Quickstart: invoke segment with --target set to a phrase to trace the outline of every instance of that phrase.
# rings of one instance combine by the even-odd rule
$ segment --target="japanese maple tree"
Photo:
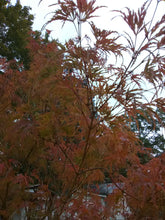
[[[119,15],[129,26],[130,32],[122,35],[112,30],[99,29],[94,22],[94,17],[101,6],[96,6],[97,0],[60,0],[51,6],[56,8],[52,18],[48,23],[61,20],[65,26],[69,22],[73,23],[77,33],[76,37],[69,40],[63,45],[57,41],[47,42],[40,37],[35,40],[34,33],[29,34],[29,48],[32,61],[29,70],[21,71],[10,69],[10,63],[1,58],[1,71],[5,73],[0,76],[0,176],[1,180],[0,187],[0,215],[2,219],[9,219],[14,213],[24,209],[27,219],[106,219],[115,217],[118,212],[128,219],[163,218],[165,211],[163,207],[164,201],[164,155],[154,159],[144,165],[140,163],[138,153],[150,153],[139,141],[138,136],[131,129],[132,118],[136,118],[137,113],[143,115],[143,108],[151,118],[159,118],[155,110],[155,106],[165,112],[164,99],[160,93],[164,87],[165,58],[161,51],[164,47],[164,29],[165,15],[158,21],[154,23],[155,14],[160,1],[157,2],[155,12],[148,22],[147,17],[147,11],[153,1],[148,1],[136,12],[126,8],[126,12],[116,11]],[[98,195],[99,184],[106,183],[115,185],[115,190],[105,198],[105,206]],[[82,33],[82,26],[87,22],[91,29],[92,36]],[[145,96],[152,90],[148,100]]]

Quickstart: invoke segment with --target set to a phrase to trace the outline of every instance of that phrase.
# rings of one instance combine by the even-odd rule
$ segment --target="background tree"
[[[113,217],[119,212],[128,218],[150,217],[154,218],[164,216],[164,210],[161,205],[160,214],[156,213],[158,209],[154,204],[164,204],[164,174],[161,170],[165,164],[161,158],[156,159],[159,163],[159,169],[155,172],[155,160],[145,165],[141,164],[137,154],[142,148],[138,138],[131,128],[123,114],[128,115],[128,119],[136,118],[137,113],[142,113],[141,109],[147,111],[151,118],[158,117],[152,107],[156,107],[164,111],[164,99],[158,96],[164,77],[164,57],[159,51],[164,48],[163,40],[164,36],[164,17],[154,25],[153,18],[146,22],[145,17],[151,1],[144,4],[137,13],[128,9],[124,12],[119,12],[133,33],[125,35],[126,45],[120,43],[120,36],[117,32],[99,29],[91,20],[99,7],[95,5],[96,1],[76,0],[59,0],[52,18],[49,22],[61,20],[65,23],[72,22],[77,32],[77,37],[69,40],[63,45],[55,41],[44,43],[42,38],[30,38],[28,47],[33,58],[29,70],[20,72],[14,69],[7,68],[9,64],[1,60],[1,66],[6,73],[0,76],[0,159],[0,173],[1,177],[0,192],[0,214],[3,219],[9,219],[15,210],[19,211],[23,207],[28,218],[51,219],[101,219]],[[92,189],[91,185],[98,187],[100,183],[104,183],[106,176],[116,187],[112,195],[106,196],[106,206],[102,205],[100,198]],[[90,25],[94,39],[89,46],[89,37],[82,35],[81,27],[85,22]],[[154,92],[150,100],[144,100],[146,89],[142,86],[147,79]],[[111,62],[107,57],[116,57],[117,62]],[[151,201],[147,210],[143,208],[147,201]],[[121,169],[125,169],[127,176],[121,175]],[[126,204],[125,199],[130,208],[131,212],[125,209]],[[139,37],[141,43],[137,45]],[[155,210],[151,214],[150,210]]]
[[[23,64],[26,69],[29,68],[30,61],[30,57],[29,52],[27,48],[29,33],[32,29],[33,19],[33,15],[31,15],[29,11],[31,9],[28,7],[22,7],[18,0],[15,5],[11,5],[10,1],[2,0],[0,3],[0,56],[7,59],[8,61],[11,60],[15,60],[20,63],[24,63]]]
[[[136,133],[138,137],[141,142],[142,146],[146,149],[148,148],[150,152],[150,154],[152,154],[151,158],[153,158],[153,154],[154,156],[158,156],[163,153],[164,153],[165,147],[165,139],[162,133],[162,130],[164,126],[164,120],[165,120],[164,116],[164,112],[157,110],[156,111],[158,118],[151,118],[148,114],[144,112],[143,114],[137,114],[137,116],[131,124],[131,126],[132,130]],[[148,162],[149,157],[146,154],[144,156],[146,155],[146,161],[145,160],[145,158],[142,159],[144,159],[143,163],[144,162]]]

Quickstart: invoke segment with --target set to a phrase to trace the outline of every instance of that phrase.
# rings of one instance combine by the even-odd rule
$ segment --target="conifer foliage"
[[[128,219],[162,219],[165,214],[164,204],[165,196],[164,155],[153,159],[149,163],[141,164],[137,153],[151,153],[139,141],[138,136],[131,129],[131,120],[138,114],[144,115],[142,109],[146,111],[150,118],[159,118],[155,110],[155,106],[165,112],[164,98],[160,95],[164,85],[165,63],[165,58],[161,51],[164,47],[164,33],[165,15],[154,24],[155,11],[150,20],[146,22],[147,11],[154,0],[148,1],[136,12],[129,9],[125,11],[115,11],[128,25],[130,32],[121,35],[113,30],[99,29],[92,20],[101,6],[97,6],[97,0],[59,0],[51,6],[55,9],[52,19],[48,23],[61,20],[65,26],[68,22],[72,22],[77,32],[77,37],[70,39],[63,45],[56,41],[46,42],[40,37],[34,39],[35,32],[30,34],[28,47],[32,61],[29,70],[22,71],[11,69],[9,63],[1,59],[1,68],[4,74],[0,76],[0,208],[0,215],[2,219],[8,219],[23,209],[27,219],[106,219],[115,217],[118,213]],[[104,183],[114,186],[113,190],[104,200],[104,205],[99,196],[99,186]],[[90,36],[83,35],[82,30],[84,23],[89,24],[93,35],[91,42],[89,40]],[[150,98],[146,99],[146,95],[151,91]],[[163,2],[157,1],[156,10],[159,5]],[[113,62],[115,56],[116,62]]]
[[[11,60],[15,59],[19,64],[23,64],[23,66],[25,69],[29,68],[30,61],[30,57],[28,49],[26,48],[28,43],[29,32],[31,31],[33,22],[33,15],[30,14],[30,8],[28,7],[22,7],[18,0],[15,5],[12,5],[10,0],[1,0],[0,5],[0,57],[6,58],[8,61]],[[16,64],[14,65],[15,64],[11,65],[16,68]]]

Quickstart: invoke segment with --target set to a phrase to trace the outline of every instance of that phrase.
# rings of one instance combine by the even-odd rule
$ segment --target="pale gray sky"
[[[123,10],[125,6],[135,10],[141,6],[145,1],[146,0],[97,0],[97,4],[100,5],[104,5],[108,7],[106,8],[99,9],[97,13],[100,17],[95,19],[95,21],[98,26],[102,28],[114,30],[119,30],[121,31],[125,29],[125,27],[121,20],[117,19],[112,21],[111,19],[115,14],[110,11],[113,10]],[[23,5],[30,6],[32,9],[31,13],[34,14],[35,18],[33,28],[35,30],[41,30],[42,27],[50,17],[50,15],[46,16],[48,13],[53,11],[55,9],[52,7],[48,7],[49,5],[57,2],[57,0],[43,0],[41,4],[39,6],[39,0],[20,0],[21,4]],[[71,25],[67,24],[62,30],[61,27],[61,23],[59,22],[55,22],[46,28],[52,30],[52,36],[61,40],[67,39],[74,36],[73,35],[74,30]],[[161,6],[159,8],[158,15],[163,14],[165,10],[165,6],[164,2],[160,2]],[[154,4],[156,4],[157,0],[153,0],[153,7],[154,9]],[[12,4],[16,2],[16,0],[11,0]],[[88,32],[88,29],[85,28],[84,32]]]

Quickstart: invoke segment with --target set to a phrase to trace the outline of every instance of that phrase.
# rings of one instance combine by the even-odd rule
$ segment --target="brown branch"
[[[9,103],[6,105],[1,109],[0,108],[0,112],[2,112],[11,104]]]
[[[62,152],[65,156],[65,158],[67,158],[72,166],[76,175],[78,174],[78,173],[75,167],[73,162],[66,152],[67,151],[63,150],[61,146],[60,145],[59,143],[58,146]]]

